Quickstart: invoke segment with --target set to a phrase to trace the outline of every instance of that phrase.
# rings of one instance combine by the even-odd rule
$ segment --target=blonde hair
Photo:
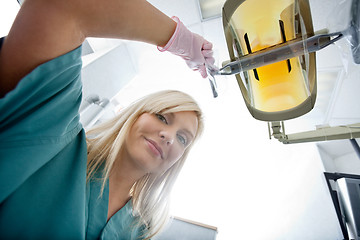
[[[103,179],[103,189],[118,154],[130,129],[139,116],[144,113],[159,113],[164,114],[185,111],[194,111],[198,119],[198,128],[193,142],[185,151],[181,158],[171,167],[167,171],[160,175],[148,174],[139,179],[133,186],[131,191],[134,214],[139,218],[138,227],[141,225],[145,226],[145,232],[142,237],[149,239],[161,231],[169,218],[169,195],[174,184],[193,144],[199,137],[203,130],[203,115],[198,105],[193,98],[183,92],[175,91],[162,91],[157,93],[151,94],[135,102],[121,112],[119,116],[90,130],[87,134],[89,136],[94,135],[94,138],[87,138],[88,148],[87,180],[91,179],[100,166],[104,166]]]

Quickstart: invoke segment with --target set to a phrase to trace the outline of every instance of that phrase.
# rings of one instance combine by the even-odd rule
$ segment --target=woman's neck
[[[130,191],[133,186],[137,180],[141,178],[145,173],[140,172],[128,163],[130,162],[123,158],[118,158],[114,164],[109,177],[109,192],[108,215],[108,220],[128,202],[130,198]]]
[[[108,209],[107,220],[108,220],[117,212],[129,201],[130,197],[130,190],[132,186],[135,183],[132,183],[128,181],[123,181],[117,178],[116,178],[112,175],[110,175],[109,180],[109,196]]]

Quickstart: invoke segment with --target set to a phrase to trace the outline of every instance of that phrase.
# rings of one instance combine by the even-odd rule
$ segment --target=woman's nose
[[[172,132],[165,131],[161,131],[160,134],[160,136],[162,140],[163,141],[167,144],[165,145],[172,145],[174,141],[174,134],[170,133]]]

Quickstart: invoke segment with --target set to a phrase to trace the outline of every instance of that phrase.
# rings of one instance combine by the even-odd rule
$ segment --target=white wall
[[[337,172],[341,173],[350,174],[360,175],[360,160],[353,147],[351,144],[350,140],[338,140],[333,142],[325,142],[317,144],[322,161],[324,165],[325,171],[330,172]],[[357,139],[358,144],[360,139]]]
[[[343,156],[334,159],[334,161],[336,168],[337,172],[360,175],[360,160],[358,156],[354,153],[350,153]]]
[[[83,88],[83,98],[86,98],[90,94],[96,93],[101,99],[106,98],[110,100],[136,75],[136,67],[125,43],[122,43],[110,49],[100,50],[88,55],[84,57],[86,61],[94,56],[94,59],[89,60],[89,63],[85,62],[82,70]]]

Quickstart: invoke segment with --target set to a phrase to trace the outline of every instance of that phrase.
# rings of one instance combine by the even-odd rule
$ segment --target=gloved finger
[[[202,50],[202,52],[201,50],[202,54],[205,58],[212,57],[213,55],[213,51],[211,50]]]
[[[199,66],[199,71],[202,77],[205,78],[207,77],[207,73],[206,68],[203,64],[202,66]]]
[[[212,57],[208,57],[210,58],[205,58],[205,62],[208,66],[209,65],[213,66],[215,62],[215,59]]]
[[[187,65],[190,69],[197,70],[198,70],[199,63],[191,61],[185,61]]]
[[[207,50],[211,50],[213,47],[212,43],[209,42],[205,40],[202,46],[202,49]]]

